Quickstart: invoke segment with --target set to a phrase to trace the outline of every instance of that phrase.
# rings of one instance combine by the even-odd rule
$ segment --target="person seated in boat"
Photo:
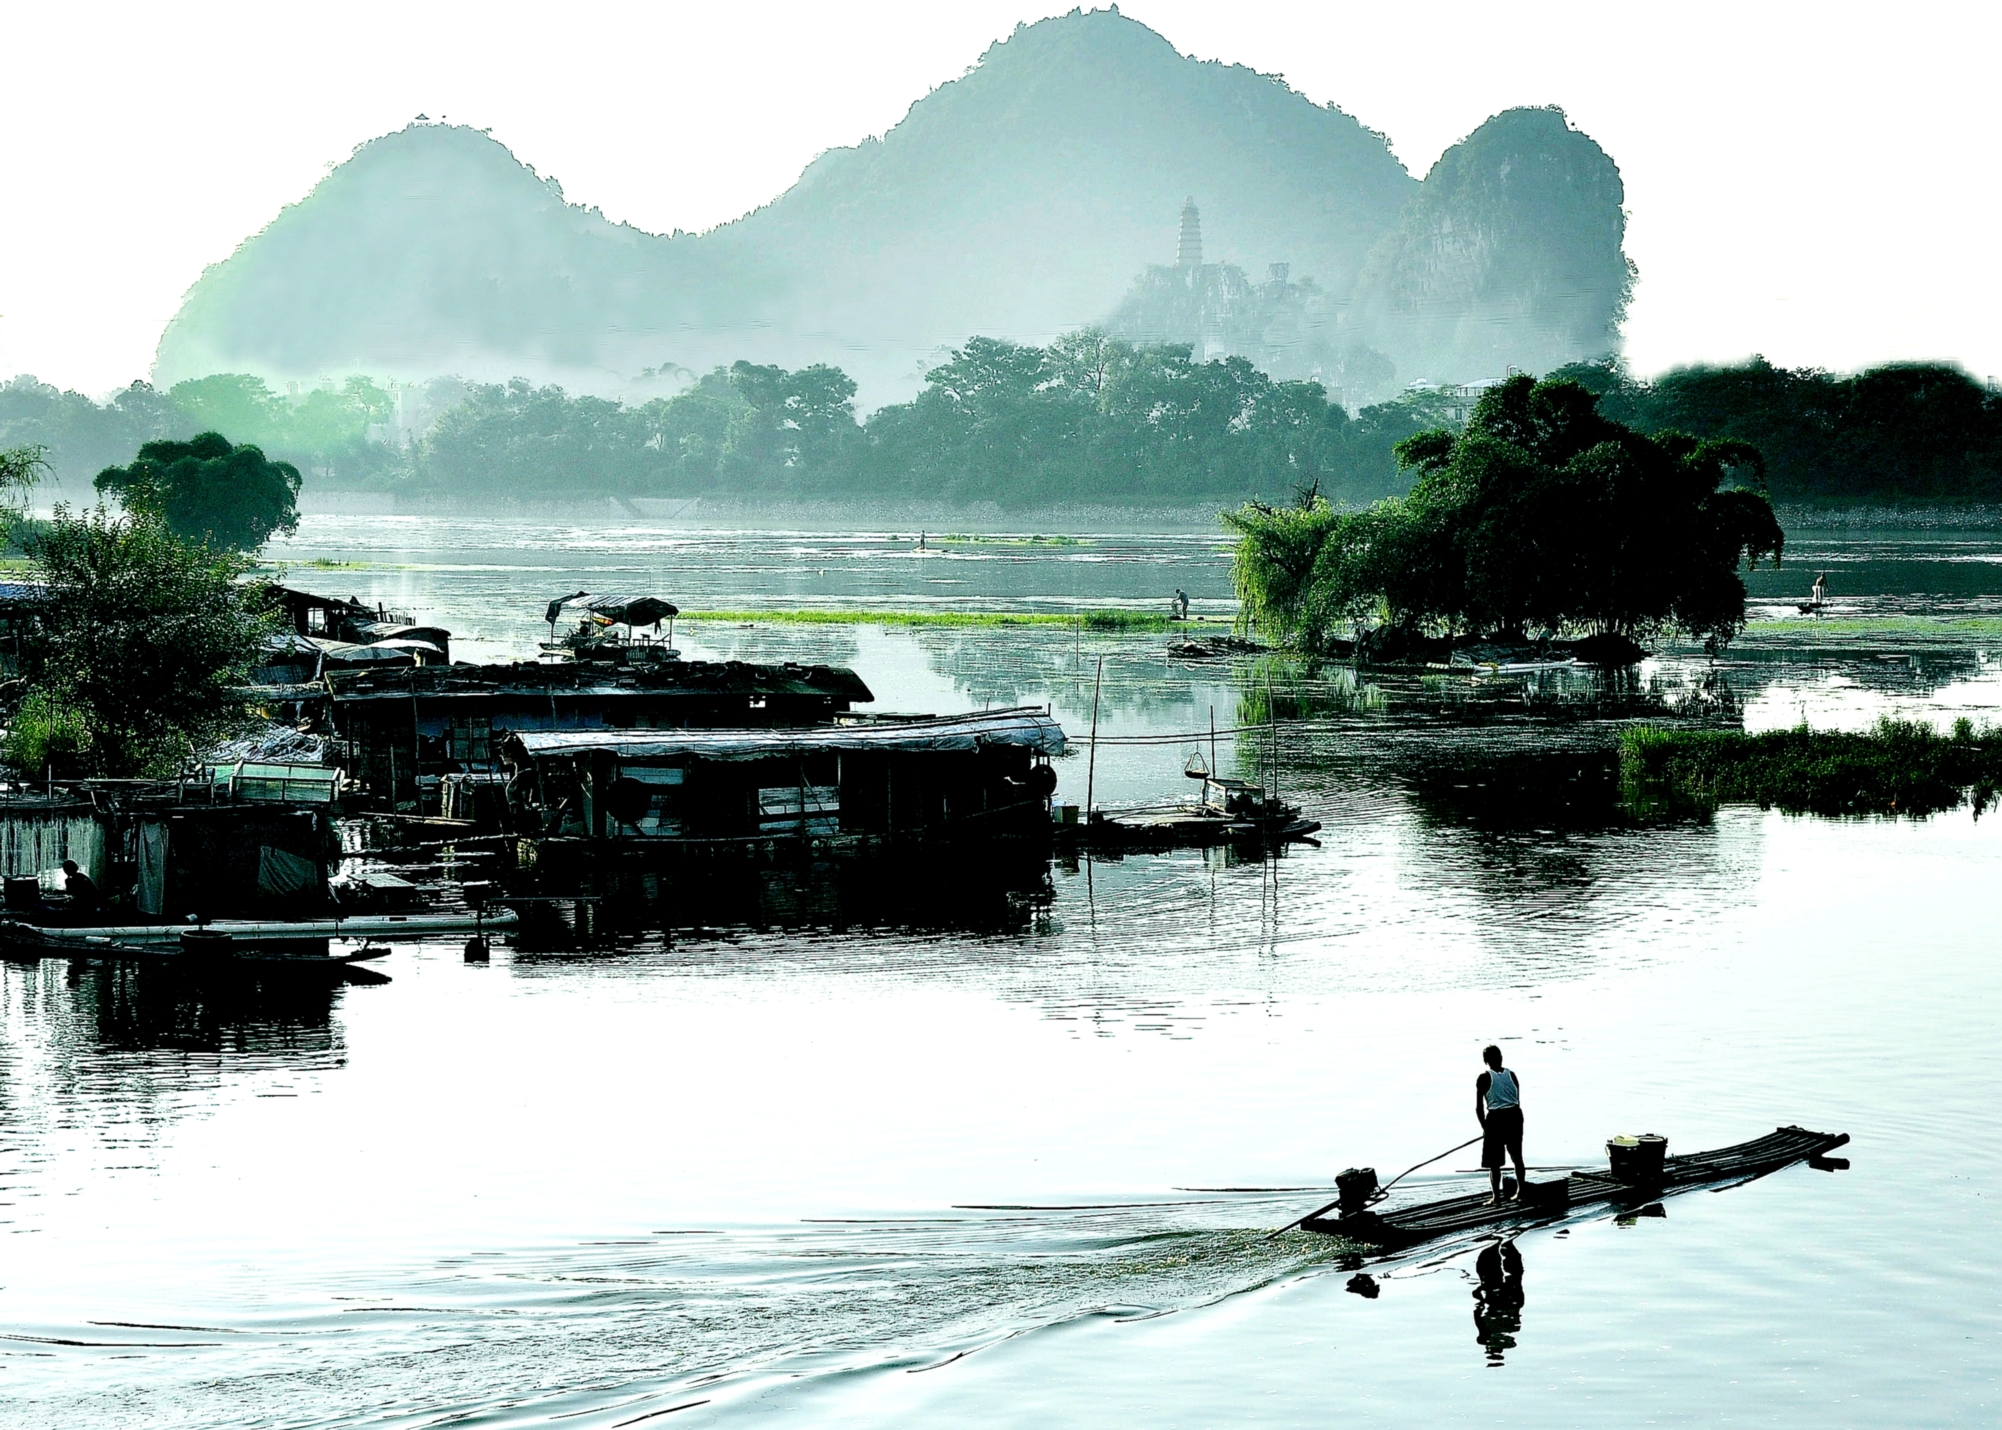
[[[68,898],[68,911],[74,915],[94,914],[102,905],[102,896],[95,882],[81,870],[75,860],[64,860],[61,867],[65,875],[64,891]]]
[[[1491,1044],[1482,1051],[1487,1070],[1478,1075],[1475,1111],[1484,1133],[1482,1165],[1489,1172],[1491,1183],[1490,1205],[1502,1204],[1502,1171],[1505,1153],[1513,1162],[1516,1175],[1516,1199],[1522,1199],[1527,1182],[1522,1146],[1523,1122],[1518,1076],[1504,1067],[1500,1048]]]

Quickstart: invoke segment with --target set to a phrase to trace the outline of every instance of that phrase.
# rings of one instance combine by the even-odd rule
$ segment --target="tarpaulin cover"
[[[678,607],[663,599],[651,596],[606,595],[593,598],[584,603],[584,608],[605,621],[632,626],[655,624],[679,614]]]
[[[754,760],[787,757],[826,751],[972,751],[984,746],[1017,746],[1050,756],[1063,753],[1066,738],[1059,724],[1040,710],[1022,709],[907,722],[835,725],[782,729],[747,729],[520,731],[511,738],[529,755],[537,758],[603,751],[630,760],[688,757],[709,760]]]
[[[268,846],[259,846],[257,885],[259,894],[271,898],[286,899],[316,893],[322,881],[322,869],[314,861],[288,851]]]

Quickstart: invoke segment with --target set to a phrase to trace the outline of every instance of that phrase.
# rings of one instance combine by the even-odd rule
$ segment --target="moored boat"
[[[297,920],[209,920],[203,927],[246,948],[331,939],[410,939],[470,932],[499,932],[513,928],[520,919],[512,909],[492,908],[482,913],[388,914]],[[0,918],[0,947],[11,956],[92,956],[119,956],[104,949],[179,950],[191,928],[184,924],[130,924],[70,927],[39,924],[22,918]]]
[[[1164,807],[1092,810],[1082,822],[1064,821],[1055,825],[1058,846],[1065,851],[1138,851],[1237,845],[1275,845],[1303,840],[1322,829],[1319,822],[1304,817],[1299,809],[1244,781],[1192,770],[1191,777],[1202,779],[1202,789],[1196,801]]]

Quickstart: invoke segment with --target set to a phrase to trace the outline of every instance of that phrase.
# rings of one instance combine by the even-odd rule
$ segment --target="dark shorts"
[[[1500,1109],[1489,1112],[1483,1144],[1481,1165],[1485,1169],[1498,1169],[1505,1165],[1505,1155],[1519,1163],[1522,1159],[1523,1117],[1521,1108]]]

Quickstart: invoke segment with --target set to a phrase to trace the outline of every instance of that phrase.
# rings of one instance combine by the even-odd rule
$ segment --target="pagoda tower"
[[[1181,211],[1180,239],[1177,266],[1185,269],[1200,268],[1203,262],[1199,212],[1191,196],[1186,199]]]

